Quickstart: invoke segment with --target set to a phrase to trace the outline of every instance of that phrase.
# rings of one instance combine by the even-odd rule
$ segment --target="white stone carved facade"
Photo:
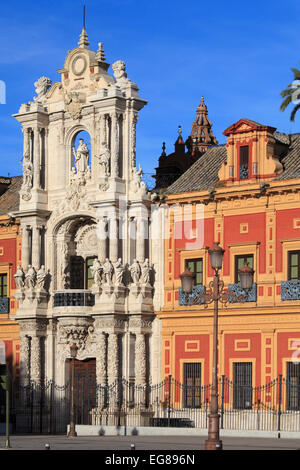
[[[104,385],[122,377],[142,385],[160,381],[160,326],[153,312],[162,304],[163,246],[161,235],[151,244],[145,228],[151,218],[151,202],[142,179],[142,170],[136,168],[136,125],[139,111],[147,104],[139,95],[137,85],[127,77],[125,63],[119,60],[113,65],[114,77],[108,73],[109,64],[105,62],[102,43],[97,52],[91,51],[86,34],[80,37],[79,46],[68,52],[64,66],[59,70],[61,81],[52,83],[44,76],[35,83],[37,96],[31,102],[23,104],[15,118],[21,123],[24,136],[23,167],[24,178],[20,196],[20,209],[14,215],[21,220],[22,234],[22,266],[18,267],[15,277],[18,288],[15,295],[20,307],[15,318],[21,326],[21,380],[25,384],[32,380],[40,382],[46,378],[64,386],[69,379],[67,364],[70,358],[70,347],[74,342],[78,347],[77,360],[94,359],[97,384]],[[85,130],[85,137],[76,141]]]

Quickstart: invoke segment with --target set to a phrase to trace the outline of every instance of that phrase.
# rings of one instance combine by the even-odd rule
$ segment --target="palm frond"
[[[296,80],[300,80],[300,71],[298,69],[294,68],[291,69],[294,74],[295,81]]]
[[[284,111],[291,102],[292,100],[292,96],[290,95],[286,97],[283,101],[280,106],[280,110],[283,111]]]
[[[300,103],[296,105],[293,110],[291,114],[290,119],[293,123],[294,122],[295,116],[297,112],[300,108]]]

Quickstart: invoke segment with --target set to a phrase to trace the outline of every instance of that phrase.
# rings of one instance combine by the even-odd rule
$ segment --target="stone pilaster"
[[[36,189],[40,188],[40,130],[37,126],[34,130],[34,145],[33,166],[33,170],[34,174],[33,181],[33,188]]]
[[[30,338],[29,336],[25,334],[21,334],[20,339],[20,382],[22,386],[26,386],[29,385],[30,381]]]
[[[142,333],[136,333],[135,350],[135,381],[136,385],[145,386],[147,377],[146,378],[147,368],[146,363],[147,359],[146,352],[146,336]]]
[[[107,248],[106,250],[107,244],[107,221],[106,217],[102,217],[98,219],[97,227],[98,253],[98,258],[100,262],[100,263],[104,263],[105,260],[107,256]]]
[[[108,384],[111,384],[117,380],[119,376],[119,338],[117,333],[111,332],[110,331],[108,338]]]
[[[41,227],[36,226],[32,226],[32,264],[37,270],[40,266],[41,254]]]
[[[41,382],[41,338],[38,336],[33,336],[31,340],[31,358],[30,363],[31,377],[31,381],[35,382],[36,384],[40,384]]]
[[[111,152],[111,176],[114,177],[118,177],[119,175],[119,130],[118,113],[114,111],[111,115],[111,147],[112,145]]]
[[[116,215],[116,211],[114,207],[112,213],[110,217],[109,236],[109,257],[112,262],[116,262],[118,258],[118,221]]]
[[[29,263],[30,265],[30,243],[29,239],[30,231],[30,227],[25,225],[22,228],[22,267],[27,270]]]

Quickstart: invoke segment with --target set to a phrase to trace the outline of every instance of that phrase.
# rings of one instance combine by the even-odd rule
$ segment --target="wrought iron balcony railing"
[[[257,299],[257,287],[256,283],[253,283],[252,287],[247,293],[241,288],[240,284],[236,283],[238,284],[228,284],[229,297],[229,301],[230,303],[243,302],[255,302]],[[230,292],[234,292],[234,296],[230,296]],[[237,299],[240,298],[239,300]]]
[[[288,300],[300,300],[300,280],[291,280],[287,281],[282,281],[281,284],[281,300],[285,301]]]
[[[248,175],[249,173],[248,169],[248,165],[241,165],[240,168],[240,179],[248,179]]]
[[[81,306],[85,306],[92,307],[95,303],[95,299],[94,294],[87,290],[81,290],[70,290],[56,291],[54,294],[54,307],[60,307]]]
[[[198,298],[199,294],[202,294],[206,292],[206,287],[203,285],[193,286],[193,290],[191,294],[187,296],[186,294],[183,294],[181,286],[179,289],[179,295],[178,299],[179,305],[194,305],[199,303],[200,304],[204,304],[205,299],[204,296],[199,299],[199,302],[194,300]]]
[[[0,314],[9,314],[10,312],[10,298],[6,297],[0,297]]]

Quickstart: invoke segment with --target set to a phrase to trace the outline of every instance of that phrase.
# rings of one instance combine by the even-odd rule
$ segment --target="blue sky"
[[[91,48],[96,50],[99,42],[103,42],[107,61],[111,64],[120,58],[126,62],[128,76],[139,85],[141,98],[148,100],[147,106],[141,111],[137,129],[137,160],[147,174],[153,172],[160,154],[162,142],[166,141],[167,153],[173,151],[178,125],[182,126],[184,138],[189,135],[200,98],[204,95],[215,134],[220,144],[224,142],[223,130],[240,118],[245,117],[276,127],[283,132],[300,132],[300,112],[294,124],[289,121],[290,109],[282,113],[279,109],[281,101],[280,92],[292,79],[291,67],[299,67],[300,55],[300,2],[295,0],[275,1],[264,0],[247,2],[234,1],[156,0],[111,0],[105,2],[101,0],[21,1],[12,0],[1,4],[0,27],[0,80],[5,81],[7,89],[6,104],[0,104],[1,176],[21,174],[22,143],[23,139],[19,123],[11,116],[19,110],[20,104],[31,100],[34,95],[34,82],[44,74],[56,82],[60,77],[56,70],[63,66],[67,51],[77,46],[82,25],[82,4],[86,4],[86,25]]]

